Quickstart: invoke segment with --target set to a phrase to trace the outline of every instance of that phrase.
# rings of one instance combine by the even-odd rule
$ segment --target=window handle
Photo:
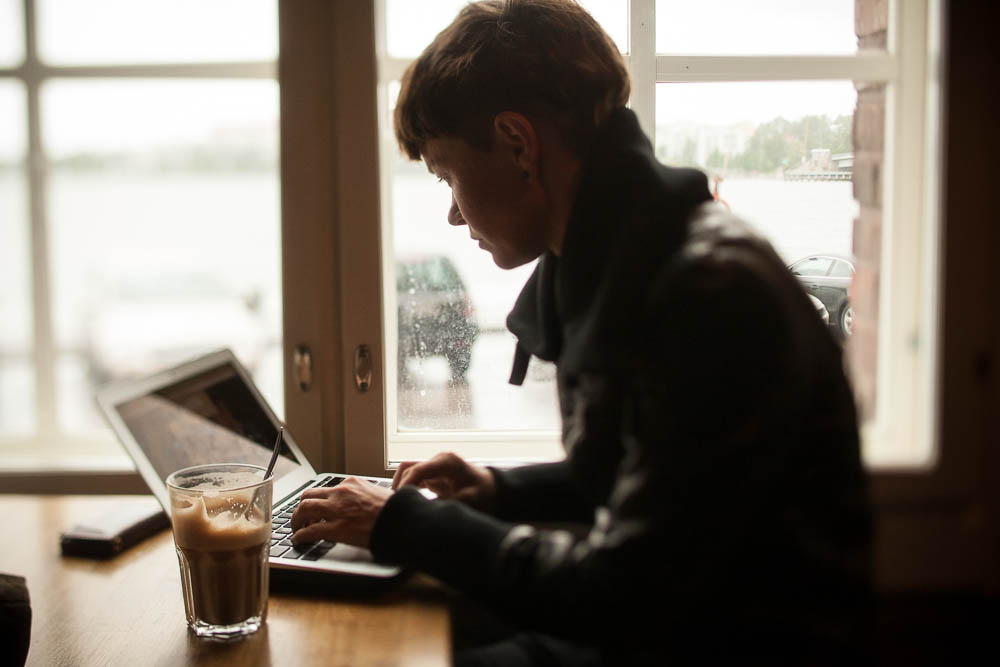
[[[370,389],[372,380],[372,358],[370,348],[365,344],[361,344],[356,348],[354,356],[354,376],[356,387],[360,393],[365,393]]]
[[[294,350],[293,355],[293,366],[295,377],[298,383],[299,389],[303,392],[309,391],[312,381],[312,360],[310,348],[304,344],[298,344]]]

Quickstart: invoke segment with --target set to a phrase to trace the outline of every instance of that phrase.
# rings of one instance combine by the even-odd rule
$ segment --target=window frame
[[[842,80],[886,85],[884,236],[881,267],[877,389],[879,398],[874,419],[863,426],[864,448],[903,449],[901,443],[917,442],[915,449],[931,452],[924,462],[869,460],[871,470],[884,471],[908,469],[925,478],[922,470],[933,469],[937,455],[935,410],[937,286],[933,281],[936,274],[938,174],[933,170],[937,155],[934,137],[940,136],[935,60],[941,11],[938,0],[891,1],[889,5],[889,41],[885,50],[862,50],[849,55],[765,56],[728,56],[656,54],[655,49],[656,0],[629,0],[629,53],[624,56],[633,82],[631,104],[648,136],[655,137],[656,84],[693,82],[802,81]],[[459,447],[473,459],[490,460],[488,442],[500,440],[531,446],[550,434],[476,432],[465,434],[446,433],[406,434],[405,440],[418,446],[405,448],[419,457],[433,453],[429,447]],[[376,52],[378,56],[378,108],[382,114],[387,108],[388,83],[399,79],[412,59],[388,57],[385,43],[385,0],[376,1]],[[386,221],[391,221],[390,169],[381,170],[381,208]],[[386,291],[384,316],[388,335],[395,333],[394,295]],[[386,407],[383,428],[388,438],[394,432],[395,414],[384,393],[378,398]],[[388,165],[397,148],[384,137],[379,146],[382,163]],[[386,364],[385,381],[376,391],[395,384],[394,364]],[[392,266],[392,250],[387,242],[382,249],[382,266]],[[898,416],[914,413],[927,416],[918,423]],[[390,471],[395,463],[385,454],[385,468]],[[911,220],[912,224],[891,224],[893,219]],[[905,285],[919,285],[919,289],[904,289]]]

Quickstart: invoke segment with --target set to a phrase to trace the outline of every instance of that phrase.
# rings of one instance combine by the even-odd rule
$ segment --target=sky
[[[271,60],[277,56],[277,2],[271,0],[35,0],[38,14],[40,57],[54,64],[128,63],[262,60]],[[0,0],[8,5],[22,0]]]
[[[854,32],[854,0],[666,0],[656,0],[657,53],[692,54],[743,54],[770,55],[804,53],[829,55],[856,52],[856,38]],[[390,55],[396,57],[415,57],[451,19],[464,4],[464,0],[387,0],[387,46]],[[581,4],[597,19],[624,53],[628,52],[628,32],[629,16],[627,0],[581,0]]]
[[[775,55],[809,54],[816,55],[841,55],[854,53],[857,49],[854,28],[854,0],[656,0],[656,44],[658,53],[734,55],[738,54]]]

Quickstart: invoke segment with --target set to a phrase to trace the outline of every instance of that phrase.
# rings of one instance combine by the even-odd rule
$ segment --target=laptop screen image
[[[278,431],[232,365],[227,363],[206,370],[192,377],[185,378],[146,394],[115,404],[114,408],[133,436],[135,441],[161,480],[178,469],[196,465],[224,462],[246,463],[267,467]],[[276,480],[296,470],[302,466],[287,444],[283,444],[274,468]]]

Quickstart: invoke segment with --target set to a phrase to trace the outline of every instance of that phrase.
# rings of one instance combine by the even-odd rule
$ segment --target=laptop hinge
[[[288,494],[278,502],[272,503],[272,507],[276,507],[283,504],[288,500],[293,497],[298,495],[305,489],[310,486],[317,480],[311,479],[294,491]]]

